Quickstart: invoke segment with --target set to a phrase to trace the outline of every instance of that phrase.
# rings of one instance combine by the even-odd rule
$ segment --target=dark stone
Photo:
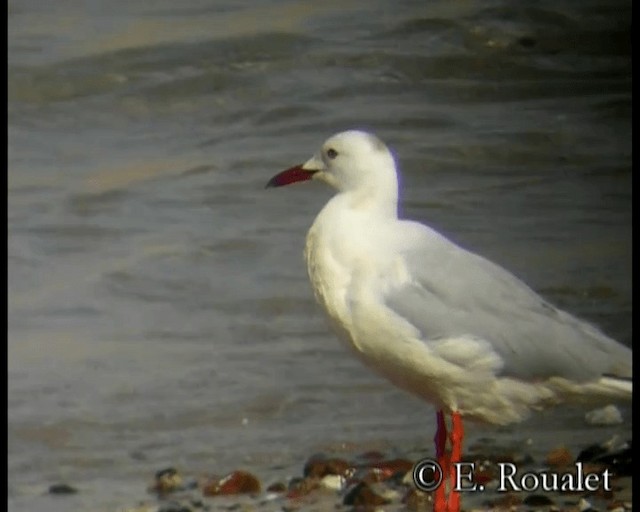
[[[607,453],[607,449],[600,445],[594,444],[582,450],[577,457],[576,462],[593,462],[597,457]]]
[[[362,482],[357,484],[351,489],[347,493],[344,498],[343,503],[345,505],[352,505],[358,507],[372,507],[378,505],[383,505],[388,503],[388,500],[378,495],[366,483]]]
[[[67,484],[55,484],[50,486],[48,490],[49,494],[58,495],[64,495],[75,494],[79,491],[73,487]]]
[[[155,473],[155,478],[158,479],[168,476],[173,476],[177,474],[177,470],[176,469],[172,467],[168,467],[160,470]]]
[[[631,439],[625,448],[614,452],[610,452],[604,447],[600,445],[593,445],[588,447],[581,451],[575,462],[589,462],[597,464],[602,464],[610,468],[616,476],[633,476],[632,447]]]
[[[276,482],[269,485],[266,490],[267,492],[280,493],[284,492],[288,489],[287,488],[284,483],[280,482]]]
[[[546,496],[542,495],[537,495],[536,494],[527,496],[523,501],[523,504],[526,505],[535,507],[544,506],[549,506],[554,504],[553,500]]]

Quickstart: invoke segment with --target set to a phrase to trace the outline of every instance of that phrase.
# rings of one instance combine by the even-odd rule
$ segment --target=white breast
[[[339,255],[334,254],[328,241],[330,234],[323,227],[320,217],[316,220],[307,234],[304,255],[310,280],[315,297],[328,317],[335,331],[343,341],[350,345],[352,337],[350,333],[351,317],[347,300],[347,291],[350,284],[350,276],[347,266],[339,260]]]

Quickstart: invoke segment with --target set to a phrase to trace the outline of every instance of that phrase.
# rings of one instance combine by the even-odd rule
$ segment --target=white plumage
[[[592,326],[554,307],[509,272],[487,260],[461,248],[427,226],[397,218],[398,185],[394,160],[384,143],[366,132],[351,131],[337,134],[326,141],[319,152],[299,169],[335,187],[339,191],[319,213],[307,235],[305,256],[313,291],[342,340],[368,365],[399,386],[446,410],[460,412],[467,417],[501,424],[522,419],[530,409],[565,401],[603,401],[630,396],[631,382],[621,379],[631,378],[631,351]]]
[[[310,160],[276,175],[267,186],[280,186],[309,179],[318,179],[332,185],[338,191],[317,216],[306,237],[305,255],[310,279],[316,297],[338,335],[363,362],[396,385],[434,404],[439,410],[497,425],[522,420],[530,411],[563,402],[605,402],[631,398],[631,351],[593,326],[554,307],[512,274],[482,257],[465,250],[427,226],[397,217],[398,183],[394,159],[384,143],[370,133],[349,130],[330,137]],[[461,422],[453,444],[459,448],[462,435]],[[444,450],[444,437],[436,437],[437,452]],[[449,511],[458,507],[459,501],[449,501]]]

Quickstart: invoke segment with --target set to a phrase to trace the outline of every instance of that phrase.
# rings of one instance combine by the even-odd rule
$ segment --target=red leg
[[[458,412],[454,412],[452,415],[452,431],[450,435],[451,447],[450,470],[450,476],[451,488],[448,499],[448,504],[447,508],[448,512],[460,512],[460,493],[455,491],[456,477],[456,469],[454,464],[461,461],[462,453],[462,444],[464,433],[462,418]]]
[[[434,504],[433,508],[434,512],[447,512],[446,489],[446,480],[445,476],[447,475],[448,461],[445,451],[447,436],[446,424],[443,411],[439,410],[437,413],[437,429],[434,439],[436,450],[436,456],[443,473],[443,478],[439,487],[433,493]]]

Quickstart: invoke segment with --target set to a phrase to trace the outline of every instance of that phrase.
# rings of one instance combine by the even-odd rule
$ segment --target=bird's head
[[[363,131],[351,130],[336,134],[326,140],[318,152],[304,164],[294,166],[277,174],[268,182],[267,187],[278,187],[312,179],[323,181],[341,192],[367,192],[385,190],[397,193],[397,179],[394,159],[384,142],[374,135]]]

